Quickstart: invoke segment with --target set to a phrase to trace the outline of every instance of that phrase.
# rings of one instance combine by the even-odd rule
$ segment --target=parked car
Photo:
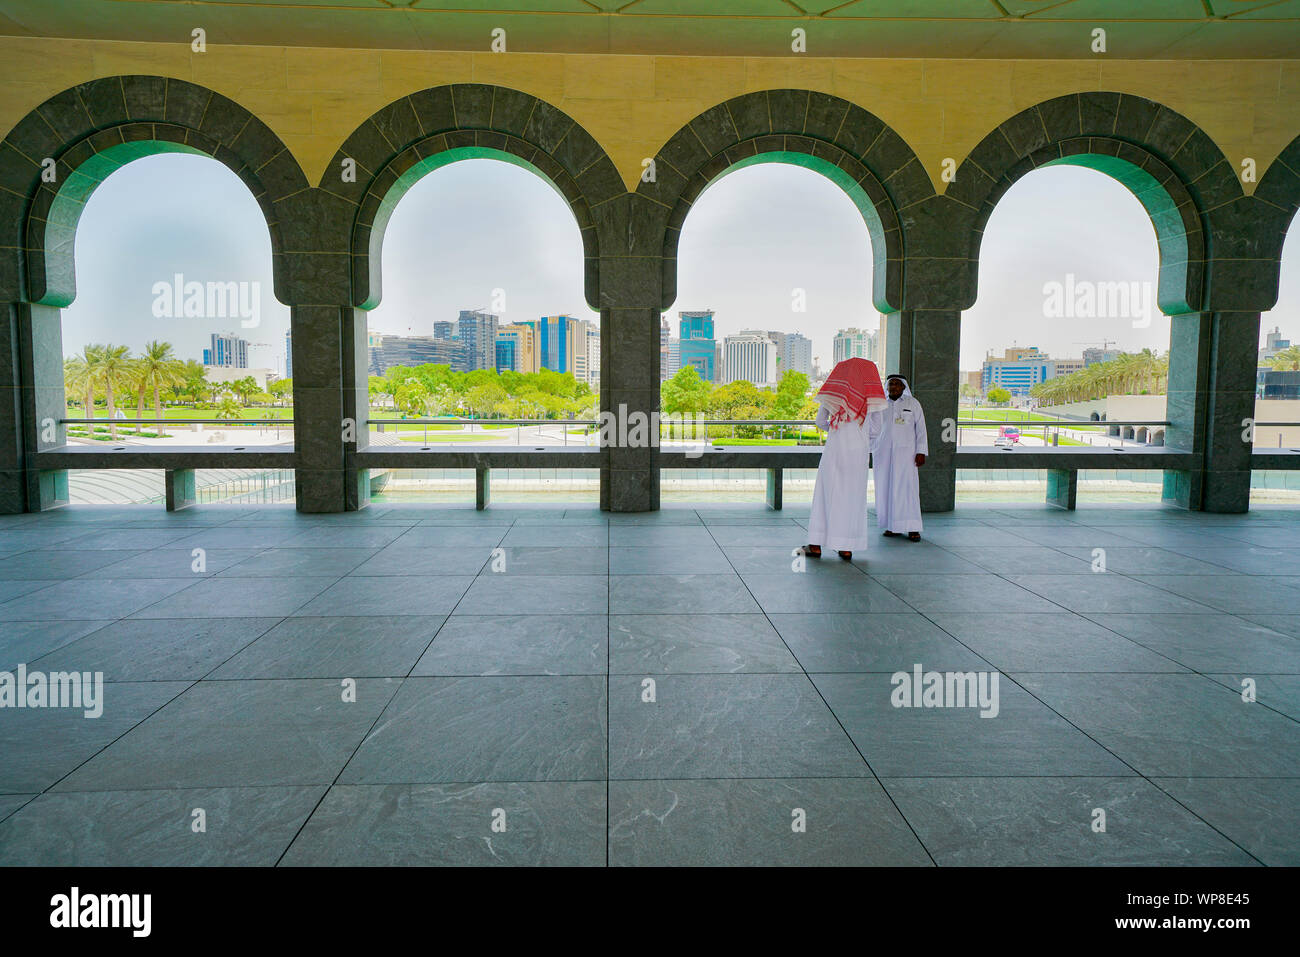
[[[1000,435],[995,438],[993,443],[994,447],[1010,450],[1015,448],[1015,443],[1009,436]]]
[[[1020,432],[1018,427],[1010,426],[1001,426],[997,437],[1009,439],[1012,444],[1020,442]]]

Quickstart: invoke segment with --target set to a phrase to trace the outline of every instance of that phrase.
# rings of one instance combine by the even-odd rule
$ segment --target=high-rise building
[[[393,366],[415,367],[425,364],[448,365],[453,371],[463,371],[465,363],[462,343],[457,339],[436,339],[430,336],[406,337],[373,334],[368,337],[369,347],[369,375],[383,375]]]
[[[292,333],[291,329],[285,333],[285,378],[292,378]]]
[[[667,381],[676,370],[670,370],[669,356],[670,352],[671,330],[669,322],[666,316],[661,316],[660,339],[660,382]]]
[[[451,321],[435,321],[433,325],[433,338],[438,339],[449,339],[456,336],[456,323]]]
[[[688,365],[694,366],[702,379],[711,382],[716,381],[718,348],[714,335],[714,313],[711,309],[701,311],[679,311],[679,362],[681,367]]]
[[[778,347],[765,332],[748,330],[735,335],[727,336],[724,341],[724,382],[748,381],[761,388],[777,385]]]
[[[508,371],[527,373],[537,372],[539,368],[536,344],[536,330],[534,325],[529,323],[517,323],[498,327],[497,332],[497,372]],[[509,357],[508,361],[502,361],[502,344],[507,342],[506,353]]]
[[[1259,356],[1261,363],[1271,358],[1279,352],[1288,349],[1291,345],[1290,340],[1281,338],[1279,327],[1275,327],[1272,331],[1266,334],[1265,348],[1261,350]]]
[[[777,380],[788,369],[811,376],[812,368],[811,340],[799,333],[784,333],[770,330],[765,333],[777,346]]]
[[[463,371],[472,371],[480,369],[494,369],[496,365],[496,355],[495,348],[498,316],[478,310],[461,310],[457,322],[457,334],[463,349],[465,367]]]
[[[1032,387],[1055,376],[1055,362],[1036,347],[1014,347],[1005,351],[1003,358],[987,357],[982,366],[981,391],[987,394],[990,388],[1001,387],[1016,395],[1027,395]]]
[[[681,367],[680,358],[680,339],[676,337],[669,338],[668,349],[668,358],[666,378],[671,378],[679,372]]]
[[[573,374],[575,380],[598,386],[600,369],[600,333],[597,323],[565,315],[543,317],[521,323],[534,329],[538,367]]]
[[[833,341],[833,362],[837,363],[849,358],[860,357],[880,364],[876,353],[876,334],[855,327],[836,331]]]
[[[248,368],[248,340],[237,337],[234,333],[219,334],[213,333],[210,337],[210,347],[203,350],[203,365],[215,367]]]

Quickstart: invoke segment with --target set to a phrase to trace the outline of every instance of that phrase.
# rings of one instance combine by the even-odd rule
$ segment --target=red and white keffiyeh
[[[888,401],[876,364],[858,356],[838,362],[817,394],[818,401],[827,409],[831,428],[850,420],[861,423],[868,413],[878,411],[885,408]]]

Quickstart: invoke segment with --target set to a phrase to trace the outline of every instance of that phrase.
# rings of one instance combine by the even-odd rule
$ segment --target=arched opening
[[[289,310],[274,297],[271,238],[264,212],[245,183],[230,168],[198,150],[166,141],[137,141],[97,152],[66,179],[50,205],[44,260],[50,275],[44,298],[33,307],[34,319],[57,318],[63,362],[62,383],[42,382],[43,369],[37,368],[37,386],[58,385],[63,393],[66,443],[70,446],[157,451],[189,447],[290,451],[293,447],[291,396],[287,389]],[[292,501],[293,479],[290,470],[197,470],[197,501],[246,500],[248,480],[266,489],[262,501]],[[159,474],[127,471],[118,477],[119,500],[158,501]],[[71,503],[104,501],[91,476],[76,471],[68,477]]]
[[[428,467],[371,472],[373,502],[455,501],[474,496],[475,469],[439,467],[435,453],[493,447],[529,449],[596,445],[600,379],[600,322],[584,298],[583,239],[567,200],[550,179],[518,156],[481,147],[466,147],[439,152],[406,171],[384,197],[370,236],[371,256],[381,254],[381,298],[375,289],[366,304],[370,448],[401,444],[431,453]],[[570,501],[592,503],[598,498],[599,476],[596,469],[492,469],[495,501]]]
[[[986,223],[980,245],[978,300],[962,317],[961,369],[980,381],[986,407],[961,411],[961,416],[999,424],[960,428],[959,446],[1009,445],[1004,430],[1016,429],[1015,448],[1117,445],[1165,420],[1171,322],[1167,310],[1186,310],[1187,234],[1168,194],[1149,174],[1113,157],[1074,156],[1042,165],[1021,177],[999,198]],[[959,469],[958,498],[1041,501],[1043,474],[1027,470],[1014,482]],[[1105,496],[1111,499],[1158,501],[1161,486],[1144,473],[1126,473],[1143,481],[1105,481]],[[1134,423],[1120,427],[1099,425],[1109,420]],[[1022,405],[1017,409],[1002,408],[997,400]],[[1091,488],[1081,476],[1080,491]]]
[[[1156,429],[1151,434],[1151,443],[1153,446],[1162,447],[1165,443],[1165,429]]]
[[[1261,314],[1259,352],[1256,370],[1256,385],[1252,450],[1257,453],[1300,450],[1300,413],[1300,231],[1293,220],[1282,247],[1277,302],[1271,310]],[[1300,470],[1268,469],[1252,469],[1249,505],[1295,505],[1300,502]]]
[[[662,442],[664,449],[705,445],[715,448],[820,446],[824,439],[811,422],[816,413],[815,391],[838,360],[856,355],[875,361],[883,376],[885,348],[879,306],[885,295],[875,279],[883,274],[884,241],[876,208],[861,186],[821,159],[800,153],[773,152],[739,162],[714,179],[693,202],[677,247],[676,300],[661,319],[661,411],[666,420]],[[762,498],[769,478],[764,469],[687,468],[665,470],[661,476],[661,501],[751,501]],[[785,468],[782,489],[790,502],[811,500],[815,468]],[[704,431],[675,423],[698,416],[709,422]]]

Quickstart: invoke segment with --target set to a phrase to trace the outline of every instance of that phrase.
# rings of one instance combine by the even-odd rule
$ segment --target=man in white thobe
[[[878,523],[886,537],[906,533],[911,541],[919,541],[922,524],[919,491],[919,467],[923,465],[928,454],[928,438],[923,410],[902,376],[889,376],[886,387],[889,400],[886,408],[877,415],[871,431],[873,435],[872,450]]]

